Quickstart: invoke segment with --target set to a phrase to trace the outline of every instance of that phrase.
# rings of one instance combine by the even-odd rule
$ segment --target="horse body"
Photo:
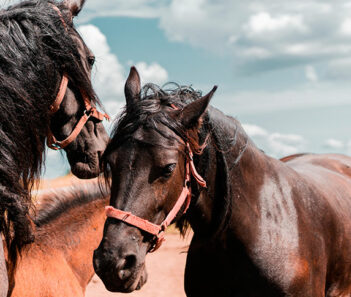
[[[233,194],[233,204],[231,217],[226,232],[215,238],[203,231],[210,227],[189,213],[189,220],[195,232],[192,242],[189,249],[185,278],[185,288],[188,296],[349,296],[351,287],[350,278],[351,264],[351,183],[350,174],[351,158],[335,155],[305,155],[285,163],[269,158],[254,147],[249,145],[236,170],[245,176],[239,181],[235,177],[239,175],[234,173],[232,182],[240,191]],[[200,209],[194,212],[210,215],[206,204],[213,199],[203,193],[199,199]],[[209,189],[216,186],[210,184]]]
[[[177,202],[184,186],[186,167],[191,156],[189,149],[195,153],[194,164],[199,174],[206,180],[207,188],[200,187],[194,172],[191,181],[192,198],[188,211],[183,215],[186,205],[182,208],[175,220],[180,230],[184,232],[188,222],[195,232],[188,252],[185,276],[185,290],[188,297],[207,296],[236,297],[318,297],[351,296],[351,158],[340,155],[297,155],[277,160],[266,155],[251,142],[238,121],[211,107],[206,110],[215,89],[202,97],[191,89],[161,90],[154,86],[147,87],[142,98],[140,94],[140,81],[136,71],[132,67],[125,89],[127,107],[116,127],[102,159],[112,176],[110,208],[125,214],[129,213],[157,225],[161,224]],[[144,260],[154,241],[153,234],[134,223],[118,216],[111,216],[106,220],[103,239],[94,254],[94,269],[110,291],[130,292],[143,285],[145,271]]]
[[[53,190],[45,191],[44,194],[39,194],[37,198],[40,203],[36,219],[37,228],[35,235],[35,242],[25,247],[19,260],[15,275],[15,285],[10,296],[15,297],[66,297],[79,296],[84,297],[86,287],[94,274],[91,258],[93,251],[97,246],[102,234],[103,223],[105,218],[104,207],[107,203],[109,194],[101,191],[97,180],[89,182],[76,181],[73,185]]]

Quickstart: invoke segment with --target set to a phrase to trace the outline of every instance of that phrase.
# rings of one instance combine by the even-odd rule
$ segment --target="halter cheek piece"
[[[206,187],[206,182],[199,174],[196,170],[193,160],[193,154],[191,149],[189,143],[186,143],[186,149],[187,151],[185,169],[185,179],[183,188],[181,193],[172,209],[168,214],[164,221],[159,225],[154,224],[147,220],[141,218],[132,214],[132,213],[117,209],[111,206],[106,206],[105,209],[107,217],[111,217],[124,222],[128,224],[136,227],[154,236],[154,243],[149,252],[153,252],[157,250],[161,245],[165,239],[164,236],[165,236],[164,232],[168,226],[172,223],[173,219],[176,217],[183,205],[185,206],[182,214],[185,214],[190,204],[191,200],[191,190],[190,186],[191,176],[193,176],[197,182],[201,187]],[[175,108],[174,106],[171,107]]]
[[[71,133],[67,138],[61,141],[58,141],[50,130],[49,130],[47,138],[47,143],[48,147],[54,150],[59,150],[64,148],[74,141],[79,134],[90,117],[93,117],[100,121],[102,121],[105,117],[108,121],[110,118],[106,113],[102,113],[98,111],[95,107],[91,106],[91,102],[84,90],[80,90],[85,106],[84,114],[80,119]],[[68,80],[67,74],[63,74],[58,93],[54,102],[50,107],[50,114],[52,115],[58,111],[65,95],[67,90]],[[67,30],[67,26],[64,20],[60,11],[57,7],[53,5],[53,9],[57,12],[60,18],[65,29]]]

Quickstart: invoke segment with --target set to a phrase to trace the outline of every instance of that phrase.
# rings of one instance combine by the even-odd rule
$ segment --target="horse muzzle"
[[[144,262],[139,263],[137,254],[131,253],[119,256],[114,253],[104,250],[99,247],[99,248],[94,251],[93,262],[94,270],[103,282],[107,290],[113,292],[117,292],[128,293],[141,288],[147,282],[147,274]]]

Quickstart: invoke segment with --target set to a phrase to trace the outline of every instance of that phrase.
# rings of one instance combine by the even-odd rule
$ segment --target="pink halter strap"
[[[193,176],[197,182],[201,187],[206,187],[206,181],[200,176],[196,170],[193,160],[193,154],[190,147],[187,142],[187,151],[188,151],[185,169],[186,169],[184,186],[180,195],[177,201],[163,222],[159,225],[154,224],[147,220],[141,218],[132,214],[132,213],[117,209],[111,206],[106,206],[105,209],[107,217],[111,217],[124,222],[128,224],[136,227],[146,232],[155,236],[155,243],[149,252],[155,252],[161,245],[164,240],[164,232],[179,212],[183,205],[185,205],[184,209],[183,214],[185,214],[190,204],[191,198],[191,191],[190,184],[191,176]]]

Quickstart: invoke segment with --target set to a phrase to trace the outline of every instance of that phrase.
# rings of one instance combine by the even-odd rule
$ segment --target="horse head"
[[[99,102],[95,94],[91,85],[91,71],[95,61],[94,55],[89,49],[73,26],[73,18],[78,15],[84,4],[85,0],[65,0],[60,6],[51,6],[60,20],[57,24],[64,29],[76,50],[77,58],[76,65],[70,65],[67,70],[63,67],[64,73],[59,73],[59,78],[56,90],[57,97],[51,108],[50,132],[48,138],[48,146],[54,149],[65,149],[73,174],[80,178],[91,178],[97,176],[100,172],[100,158],[109,138],[103,126],[102,121],[107,115],[97,111],[95,105]]]
[[[106,221],[103,234],[103,238],[98,248],[94,253],[94,267],[96,272],[103,281],[108,290],[118,292],[130,292],[141,287],[146,282],[145,257],[148,252],[156,249],[162,241],[163,232],[167,225],[176,220],[184,213],[189,205],[187,198],[190,194],[190,175],[198,175],[188,168],[193,166],[190,150],[198,153],[201,149],[198,143],[197,130],[205,113],[215,88],[208,95],[201,97],[198,93],[187,88],[173,92],[167,93],[160,89],[151,94],[149,89],[157,89],[154,85],[146,86],[145,96],[141,95],[140,79],[137,70],[133,66],[125,86],[126,109],[115,129],[113,137],[104,154],[103,161],[106,170],[112,174],[112,190],[109,210],[112,211]]]

